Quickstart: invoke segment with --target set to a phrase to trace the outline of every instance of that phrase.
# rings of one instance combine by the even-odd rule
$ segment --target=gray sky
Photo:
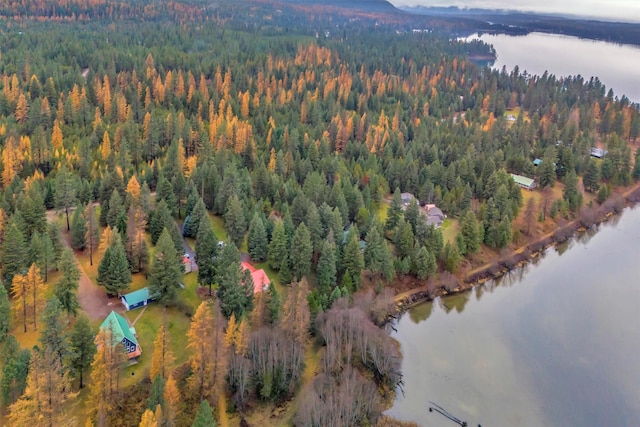
[[[608,20],[617,20],[629,22],[640,22],[640,0],[388,0],[396,6],[414,6],[418,5],[429,6],[452,6],[489,9],[498,9],[566,14]]]

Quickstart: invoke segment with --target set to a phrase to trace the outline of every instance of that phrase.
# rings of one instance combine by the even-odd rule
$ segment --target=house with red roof
[[[241,266],[243,270],[247,270],[250,272],[254,286],[254,294],[257,293],[262,292],[267,290],[270,284],[270,281],[267,275],[263,269],[257,269],[253,266],[247,262],[241,262]]]

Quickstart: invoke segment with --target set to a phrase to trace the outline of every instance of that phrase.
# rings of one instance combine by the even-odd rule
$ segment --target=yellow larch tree
[[[27,332],[27,324],[30,318],[33,325],[34,331],[37,331],[37,323],[38,315],[44,305],[45,301],[44,293],[46,289],[42,278],[40,275],[40,270],[34,262],[24,275],[15,275],[12,282],[11,293],[14,300],[14,313],[16,313],[18,318],[22,318],[24,327],[24,332]]]
[[[107,131],[105,131],[103,135],[103,138],[100,149],[101,158],[106,161],[108,158],[111,152],[111,143],[109,135]]]
[[[127,184],[126,190],[127,198],[131,205],[137,206],[139,200],[141,188],[139,183],[135,175],[132,175]]]
[[[63,134],[61,129],[60,124],[56,119],[53,126],[51,139],[53,151],[58,153],[62,150],[63,146]]]
[[[158,421],[155,414],[150,409],[146,409],[141,418],[140,422],[139,427],[158,427]]]
[[[19,123],[23,123],[27,120],[29,111],[28,101],[23,93],[20,93],[16,107],[15,114],[16,121]]]
[[[99,330],[95,340],[97,351],[91,366],[91,387],[87,405],[89,412],[88,417],[95,418],[97,427],[104,427],[108,426],[108,415],[113,407],[114,392],[118,389],[120,368],[126,359],[126,355],[122,344],[116,341],[112,334],[110,328]]]
[[[160,327],[156,335],[156,338],[154,342],[154,348],[152,356],[150,372],[150,376],[153,381],[158,375],[165,379],[170,375],[171,367],[175,360],[175,358],[171,350],[170,343],[170,339],[166,325],[166,312],[163,315],[163,323]]]
[[[211,386],[212,368],[213,370],[211,356],[213,352],[213,343],[211,339],[213,326],[213,315],[208,302],[202,302],[196,311],[192,319],[189,331],[187,332],[189,359],[193,374],[189,379],[189,386],[192,392],[200,401],[204,399],[206,391],[210,390]]]
[[[163,419],[165,427],[174,427],[176,424],[176,417],[182,410],[182,396],[181,396],[176,382],[172,374],[170,375],[166,382],[163,396],[165,402],[164,419]]]
[[[63,425],[67,420],[64,411],[66,401],[78,395],[70,393],[71,385],[68,372],[64,371],[59,359],[51,350],[41,350],[37,349],[32,352],[27,380],[27,385],[23,394],[20,399],[10,406],[10,419],[14,425],[51,426]]]

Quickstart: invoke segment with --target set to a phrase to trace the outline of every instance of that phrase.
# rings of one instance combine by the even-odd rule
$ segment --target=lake
[[[587,81],[592,77],[598,77],[607,89],[612,88],[617,97],[625,95],[634,102],[640,102],[640,48],[635,46],[622,45],[567,36],[542,33],[531,33],[525,36],[494,35],[486,34],[472,36],[467,39],[479,39],[494,46],[498,57],[492,67],[502,69],[504,65],[508,71],[512,71],[517,64],[521,72],[526,71],[530,74],[542,75],[546,71],[557,76],[582,75]]]
[[[436,412],[428,413],[429,401],[433,401],[470,426],[631,426],[640,424],[640,260],[638,250],[640,243],[640,208],[625,210],[623,214],[563,245],[550,249],[537,261],[496,281],[488,282],[465,293],[418,306],[403,316],[397,323],[393,337],[399,341],[403,355],[404,396],[399,389],[394,406],[386,413],[399,419],[415,421],[420,425],[451,427],[457,425]]]

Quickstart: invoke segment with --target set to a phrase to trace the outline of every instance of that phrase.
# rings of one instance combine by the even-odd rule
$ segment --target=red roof
[[[261,292],[267,289],[270,283],[270,281],[268,277],[263,269],[257,269],[250,264],[246,262],[242,262],[241,266],[244,270],[248,270],[251,274],[254,285],[254,294]]]

